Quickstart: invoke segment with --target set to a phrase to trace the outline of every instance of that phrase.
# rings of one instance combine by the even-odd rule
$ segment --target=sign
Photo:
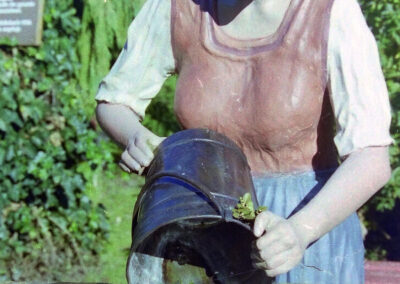
[[[0,38],[15,38],[19,45],[37,45],[41,44],[43,7],[44,0],[0,0]]]

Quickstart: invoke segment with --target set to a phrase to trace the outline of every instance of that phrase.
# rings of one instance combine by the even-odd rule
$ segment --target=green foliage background
[[[100,81],[108,72],[113,63],[116,59],[126,40],[127,29],[130,23],[145,1],[144,0],[128,1],[125,0],[121,1],[109,0],[101,3],[97,0],[85,0],[83,8],[82,27],[78,41],[77,47],[78,53],[81,63],[81,67],[78,72],[78,77],[80,85],[89,96],[82,98],[89,114],[94,111],[95,103],[93,96],[96,92]],[[167,136],[179,130],[173,111],[173,100],[176,77],[172,77],[166,81],[163,88],[149,107],[143,123],[154,132],[162,136]]]
[[[7,280],[33,280],[39,277],[43,280],[58,280],[66,276],[68,271],[76,267],[78,272],[89,262],[89,256],[100,252],[108,233],[109,226],[102,207],[91,202],[87,195],[94,174],[106,165],[113,165],[113,154],[117,150],[112,144],[98,138],[98,133],[94,130],[82,104],[82,97],[88,95],[82,93],[75,75],[80,66],[75,47],[80,33],[81,25],[72,0],[55,1],[49,0],[45,4],[43,42],[41,47],[18,47],[11,42],[0,48],[0,71],[2,75],[0,79],[0,192],[0,282]]]
[[[378,1],[362,0],[361,3],[363,11],[369,25],[377,40],[380,54],[381,62],[389,92],[393,112],[392,119],[391,134],[395,141],[390,150],[391,155],[392,177],[386,186],[366,205],[362,208],[361,213],[364,217],[364,222],[369,231],[366,241],[367,252],[367,256],[372,259],[377,259],[386,258],[394,260],[400,260],[400,227],[395,225],[400,214],[399,206],[400,190],[400,150],[399,146],[400,140],[400,0],[382,0]]]
[[[80,85],[84,90],[90,94],[94,94],[101,80],[108,72],[112,63],[125,43],[127,28],[133,18],[135,1],[112,1],[87,0],[82,3],[83,7],[82,25],[78,41],[76,46],[81,63],[81,67],[77,73]],[[93,96],[87,96],[85,103],[86,106],[94,106]]]
[[[391,152],[393,172],[393,176],[389,183],[381,193],[373,200],[372,204],[380,211],[393,208],[397,199],[400,195],[400,151],[399,147],[400,137],[400,54],[400,0],[383,0],[379,1],[362,1],[363,10],[369,24],[377,40],[381,58],[381,62],[386,80],[390,96],[393,113],[393,118],[391,130],[392,136],[396,141],[394,147],[391,148]]]
[[[108,234],[109,226],[103,206],[91,201],[89,192],[93,187],[93,177],[105,171],[110,174],[110,181],[115,170],[115,160],[120,151],[100,133],[93,118],[95,91],[100,80],[108,71],[126,40],[126,30],[134,15],[142,4],[144,0],[65,0],[61,1],[47,0],[45,5],[43,43],[41,47],[18,47],[12,44],[2,45],[0,51],[0,158],[0,280],[32,280],[38,277],[42,280],[73,280],[71,272],[76,275],[100,253]],[[362,0],[361,4],[369,25],[376,36],[393,109],[392,134],[396,143],[391,149],[392,177],[387,186],[360,211],[369,232],[367,239],[368,257],[377,258],[400,259],[400,228],[392,225],[391,221],[399,216],[400,178],[400,96],[400,0],[390,0],[372,1]],[[148,109],[144,124],[159,135],[166,136],[179,130],[173,111],[173,97],[176,78],[171,77]]]

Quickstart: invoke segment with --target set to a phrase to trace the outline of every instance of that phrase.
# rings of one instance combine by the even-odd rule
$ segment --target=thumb
[[[150,132],[149,134],[148,132],[147,140],[146,138],[148,144],[151,144],[149,145],[152,149],[152,151],[159,146],[159,144],[167,137],[160,137],[156,135],[155,134]]]
[[[268,211],[267,211],[259,214],[256,218],[254,224],[253,232],[254,234],[257,238],[262,236],[265,231],[266,231],[268,227],[270,227],[273,222],[275,215],[272,213]]]

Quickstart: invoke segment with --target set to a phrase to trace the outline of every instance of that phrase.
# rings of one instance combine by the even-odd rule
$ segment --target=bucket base
[[[128,268],[128,278],[135,279],[135,274],[139,275],[138,271],[154,270],[148,274],[153,277],[158,274],[162,279],[161,283],[178,283],[173,280],[177,277],[188,279],[183,283],[271,283],[264,271],[253,268],[250,257],[251,249],[251,243],[255,240],[252,232],[234,223],[217,223],[213,220],[187,219],[163,226],[151,234],[137,246],[136,251],[130,257]],[[146,256],[147,262],[138,260],[138,255]]]
[[[128,280],[129,284],[138,284],[149,283],[166,284],[185,283],[212,284],[216,283],[206,274],[205,268],[188,265],[181,265],[174,261],[144,254],[139,253],[135,253],[131,255],[128,266]]]

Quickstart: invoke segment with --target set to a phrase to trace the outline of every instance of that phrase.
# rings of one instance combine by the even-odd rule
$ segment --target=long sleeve
[[[120,104],[128,106],[138,115],[143,118],[146,109],[150,102],[158,93],[167,77],[175,70],[175,64],[171,45],[170,22],[170,13],[171,5],[170,1],[164,0],[148,0],[144,5],[128,29],[128,38],[124,48],[109,73],[101,82],[96,98],[97,101],[104,101],[115,104]]]
[[[332,105],[337,123],[335,141],[340,157],[343,157],[357,150],[371,146],[386,146],[393,142],[389,132],[391,115],[388,93],[381,67],[376,42],[366,23],[359,6],[356,0],[335,0],[331,14],[328,47],[328,60],[329,86]]]

